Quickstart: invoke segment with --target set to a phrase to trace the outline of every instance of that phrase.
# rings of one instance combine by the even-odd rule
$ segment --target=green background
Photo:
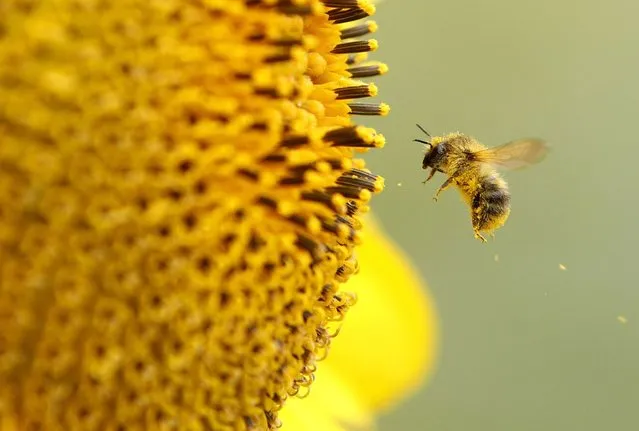
[[[377,6],[379,51],[371,57],[389,63],[390,73],[376,81],[380,89],[379,99],[392,104],[390,117],[360,120],[387,136],[387,146],[366,156],[370,169],[386,178],[386,191],[373,201],[373,209],[391,236],[405,249],[428,282],[441,315],[443,343],[436,374],[421,392],[381,419],[381,430],[493,431],[560,430],[639,430],[639,288],[637,281],[639,150],[639,1],[508,1],[414,1],[386,0]],[[427,174],[421,170],[422,147],[410,141],[421,136],[414,123],[419,122],[434,135],[460,130],[492,146],[520,137],[539,136],[551,142],[552,152],[544,162],[524,171],[505,173],[513,195],[511,219],[486,245],[473,238],[468,211],[454,189],[444,193],[436,204],[430,199],[444,178],[439,173],[429,185],[420,184]]]

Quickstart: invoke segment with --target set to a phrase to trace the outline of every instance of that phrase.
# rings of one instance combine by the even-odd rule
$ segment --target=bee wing
[[[507,169],[518,169],[526,167],[539,162],[545,157],[548,152],[548,146],[546,142],[540,139],[531,138],[512,141],[499,146],[490,148],[473,153],[477,161],[493,165]]]

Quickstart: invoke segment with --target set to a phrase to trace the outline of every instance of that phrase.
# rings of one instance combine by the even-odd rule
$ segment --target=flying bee
[[[507,185],[495,168],[512,169],[524,168],[541,161],[549,151],[545,141],[533,138],[516,140],[496,147],[487,148],[472,137],[459,133],[452,133],[444,136],[432,137],[421,126],[417,125],[430,139],[429,141],[418,139],[413,140],[428,146],[421,168],[431,170],[424,183],[428,182],[437,171],[443,173],[448,177],[433,197],[436,202],[440,193],[454,184],[471,210],[471,219],[475,238],[487,242],[481,232],[491,233],[505,223],[510,214],[510,194]]]

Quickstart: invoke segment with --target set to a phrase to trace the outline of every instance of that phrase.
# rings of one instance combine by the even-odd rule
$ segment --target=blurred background
[[[616,430],[639,429],[639,286],[637,282],[639,235],[639,3],[633,0],[581,1],[464,0],[434,1],[385,0],[378,7],[380,49],[373,57],[389,63],[391,73],[377,80],[381,98],[393,106],[390,117],[365,122],[387,136],[386,150],[366,155],[370,169],[386,178],[386,192],[375,199],[373,208],[390,235],[406,250],[429,284],[441,316],[443,344],[437,372],[421,392],[382,419],[381,430],[493,431]],[[511,218],[485,245],[473,238],[468,210],[454,189],[445,192],[436,204],[431,197],[445,178],[439,173],[430,184],[421,185],[427,173],[421,170],[423,147],[410,141],[423,135],[415,126],[418,121],[434,136],[454,131],[464,132],[491,146],[521,137],[536,136],[547,139],[554,147],[548,159],[533,168],[505,174],[513,195]]]

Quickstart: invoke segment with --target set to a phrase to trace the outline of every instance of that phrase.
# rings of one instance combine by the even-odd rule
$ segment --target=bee
[[[491,233],[494,237],[494,231],[504,225],[510,214],[511,209],[510,204],[511,197],[507,184],[495,168],[514,169],[524,168],[541,161],[548,152],[548,147],[544,140],[533,138],[516,140],[496,147],[487,148],[472,137],[459,133],[453,133],[443,136],[433,137],[418,124],[417,127],[429,137],[430,141],[418,139],[413,140],[428,146],[423,160],[422,169],[432,169],[423,184],[432,179],[436,172],[444,173],[448,178],[439,188],[433,198],[436,202],[440,193],[452,185],[456,186],[463,198],[470,208],[474,237],[483,242],[487,242],[482,232]]]

